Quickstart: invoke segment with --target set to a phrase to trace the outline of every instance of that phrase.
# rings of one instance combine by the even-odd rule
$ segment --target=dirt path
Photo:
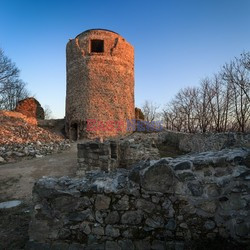
[[[74,176],[76,171],[77,161],[77,144],[73,143],[70,150],[36,159],[28,160],[24,160],[20,162],[7,164],[0,166],[0,202],[12,200],[21,200],[22,202],[21,206],[8,209],[0,209],[0,249],[15,249],[19,250],[25,248],[25,245],[28,240],[28,230],[32,208],[32,189],[35,182],[37,180],[43,176],[51,176],[55,177],[68,176]]]
[[[76,171],[77,161],[77,145],[78,144],[74,143],[69,151],[65,151],[61,153],[55,154],[41,158],[34,159],[30,160],[24,160],[20,162],[7,164],[0,166],[0,202],[8,200],[18,199],[29,202],[32,197],[32,188],[35,181],[43,176],[51,176],[55,177],[68,176],[74,176]]]

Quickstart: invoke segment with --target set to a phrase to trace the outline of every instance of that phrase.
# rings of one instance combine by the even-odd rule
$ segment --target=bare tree
[[[250,52],[243,52],[241,55],[240,60],[241,62],[247,70],[250,70]]]
[[[53,117],[52,112],[49,106],[50,105],[45,105],[44,108],[44,113],[45,119],[52,119]]]
[[[142,111],[144,115],[146,121],[150,122],[154,121],[160,117],[160,113],[159,110],[160,106],[156,104],[151,101],[146,100],[143,105],[142,107]]]
[[[182,89],[178,92],[175,98],[175,110],[179,112],[181,116],[181,121],[185,123],[184,130],[191,133],[197,132],[196,131],[198,126],[197,121],[197,111],[196,106],[197,108],[196,100],[197,102],[198,88],[191,87],[193,88],[187,87],[189,88]]]
[[[4,53],[2,49],[0,49],[0,109],[4,109],[11,110],[15,109],[17,102],[22,99],[26,98],[29,94],[26,88],[26,83],[25,83],[19,78],[19,74],[20,72],[18,68],[16,66],[8,57],[4,55]]]
[[[215,74],[213,78],[206,78],[201,81],[199,88],[190,87],[180,90],[171,102],[167,104],[165,109],[163,111],[163,115],[167,129],[187,132],[192,133],[200,131],[201,133],[212,132],[239,131],[244,132],[249,131],[250,127],[250,52],[243,52],[240,57],[235,59],[229,63],[225,64],[221,72]]]
[[[211,78],[210,91],[210,99],[209,97],[210,103],[210,105],[211,119],[212,117],[210,131],[221,132],[228,130],[228,123],[230,119],[230,109],[232,105],[232,101],[230,89],[229,89],[227,84],[224,83],[222,79],[220,74],[216,74],[212,80]]]
[[[208,78],[206,78],[201,81],[201,85],[199,89],[197,91],[198,94],[195,95],[195,102],[194,100],[195,107],[197,114],[197,119],[199,126],[199,128],[202,133],[206,133],[211,127],[212,118],[211,113],[212,105],[211,107],[212,100],[214,96],[214,93],[211,86],[211,80]]]
[[[0,104],[0,109],[10,110],[14,110],[15,109],[18,102],[23,99],[27,98],[29,95],[29,94],[25,87],[26,85],[25,83],[20,80],[19,80],[15,82],[11,82],[6,86],[5,84],[5,87],[0,96],[1,99]]]
[[[11,79],[15,79],[19,77],[19,70],[11,60],[6,56],[5,56],[3,51],[0,47],[0,84],[8,83]]]
[[[173,101],[164,108],[162,116],[166,126],[166,129],[170,130],[183,131],[185,130],[185,126],[184,125],[185,119],[180,111],[180,108],[175,101],[174,99]]]
[[[238,126],[238,131],[245,132],[249,118],[250,114],[250,72],[244,64],[242,58],[235,58],[232,62],[224,64],[223,70],[221,74],[231,92],[233,100],[234,108],[234,112]]]
[[[222,76],[225,81],[232,86],[234,86],[237,88],[234,90],[238,91],[238,95],[239,94],[243,93],[250,103],[250,70],[249,53],[243,53],[240,58],[234,57],[236,58],[229,63],[226,63],[223,67]]]

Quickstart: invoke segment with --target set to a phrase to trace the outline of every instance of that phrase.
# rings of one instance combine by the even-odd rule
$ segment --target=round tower
[[[91,29],[80,34],[68,42],[66,50],[67,77],[66,108],[66,133],[70,139],[105,137],[115,136],[127,133],[127,121],[135,118],[134,103],[134,48],[125,39],[118,34],[112,31],[100,29]]]

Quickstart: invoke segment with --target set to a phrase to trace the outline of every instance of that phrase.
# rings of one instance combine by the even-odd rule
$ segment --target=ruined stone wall
[[[214,151],[221,150],[225,148],[242,147],[246,147],[250,148],[250,133],[230,133],[232,132],[224,133],[194,134],[171,131],[165,131],[154,135],[157,139],[158,143],[165,143],[176,147],[180,150],[184,152],[195,152]]]
[[[136,107],[135,110],[135,119],[138,120],[144,120],[145,118],[143,113],[141,109]]]
[[[100,142],[92,141],[80,143],[78,145],[78,167],[77,176],[84,176],[86,172],[94,170],[112,171],[118,168],[129,168],[135,163],[149,159],[159,159],[160,157],[158,150],[156,147],[155,140],[149,137],[148,139],[143,141],[138,138],[134,138],[117,140],[108,140],[104,142]]]
[[[126,40],[119,35],[111,31],[103,30],[90,30],[82,33],[68,42],[66,51],[67,57],[67,83],[66,106],[66,129],[67,135],[73,139],[77,139],[86,137],[91,138],[113,136],[127,133],[126,119],[134,119],[134,49]],[[103,40],[104,44],[104,51],[100,53],[96,52],[91,52],[91,41],[96,39]],[[91,126],[90,130],[87,129],[87,119],[92,119],[96,121]]]
[[[19,112],[27,116],[28,117],[30,117],[42,120],[45,118],[44,110],[41,106],[40,104],[35,98],[31,97],[32,98],[27,98],[20,101],[19,101],[15,110],[17,112]]]
[[[246,147],[250,148],[250,134],[234,133],[226,133],[205,135],[203,134],[193,134],[179,133],[171,131],[165,131],[161,133],[152,133],[148,134],[140,133],[136,133],[125,138],[108,140],[104,141],[104,143],[95,141],[83,142],[78,144],[78,170],[77,175],[80,176],[84,175],[86,171],[95,170],[112,171],[118,168],[130,168],[133,164],[150,159],[160,159],[160,157],[171,156],[172,157],[170,150],[178,149],[177,150],[176,154],[182,154],[186,152],[192,152],[217,151],[225,148]],[[171,145],[170,146],[162,149],[165,144]]]
[[[29,249],[112,249],[116,250],[139,249],[143,250],[153,249],[245,249],[250,243],[250,222],[249,163],[250,153],[249,149],[227,149],[214,153],[209,152],[185,156],[174,159],[166,158],[156,161],[147,161],[130,170],[120,169],[115,172],[106,173],[98,171],[93,172],[80,179],[72,179],[65,177],[59,179],[53,178],[45,178],[38,180],[33,189],[34,213],[29,229],[30,241],[28,245]]]

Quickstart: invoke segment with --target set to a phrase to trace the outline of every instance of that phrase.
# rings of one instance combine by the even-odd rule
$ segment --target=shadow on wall
[[[62,136],[66,138],[65,129],[65,119],[51,119],[49,120],[38,120],[38,126],[48,130],[52,132]]]

